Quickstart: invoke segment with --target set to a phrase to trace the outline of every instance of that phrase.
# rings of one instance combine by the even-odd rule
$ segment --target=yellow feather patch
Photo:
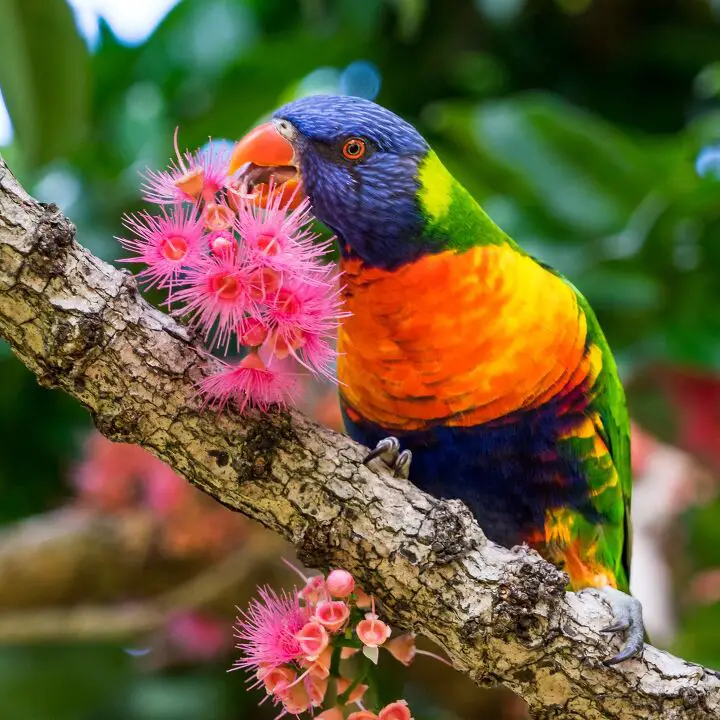
[[[419,196],[421,204],[427,215],[438,221],[447,214],[451,200],[451,188],[454,181],[450,174],[441,162],[434,151],[430,151],[420,167],[419,174],[420,185]]]

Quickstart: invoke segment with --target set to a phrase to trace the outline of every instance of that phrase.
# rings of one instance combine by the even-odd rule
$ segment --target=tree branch
[[[37,609],[0,612],[0,644],[58,641],[117,640],[156,630],[164,625],[172,614],[214,606],[220,598],[229,598],[261,566],[279,553],[282,547],[279,540],[274,543],[258,543],[235,551],[169,590],[163,592],[154,597],[104,605],[79,604],[69,607],[44,607]]]
[[[43,206],[30,199],[0,161],[0,332],[43,385],[64,389],[89,408],[100,431],[112,439],[143,445],[216,500],[253,518],[292,541],[308,566],[342,566],[360,578],[364,588],[379,595],[393,624],[428,635],[445,648],[454,666],[482,685],[502,683],[525,698],[538,718],[720,718],[720,681],[714,673],[647,646],[642,657],[609,669],[601,663],[613,649],[597,630],[611,622],[608,606],[593,593],[565,593],[566,576],[527,548],[505,549],[488,542],[462,503],[432,499],[407,482],[376,474],[362,465],[363,449],[349,439],[320,427],[296,413],[221,415],[200,411],[192,386],[202,375],[202,353],[185,329],[143,300],[133,279],[88,253],[74,241],[74,228],[54,206]]]

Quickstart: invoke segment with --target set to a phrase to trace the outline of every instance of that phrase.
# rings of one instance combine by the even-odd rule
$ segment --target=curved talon
[[[620,621],[599,630],[602,633],[614,633],[627,631],[630,627],[630,623],[627,621]]]
[[[380,440],[372,451],[367,454],[363,461],[366,464],[379,457],[388,467],[392,468],[398,456],[400,444],[397,438],[391,436]]]
[[[625,643],[616,655],[604,661],[604,665],[611,666],[636,656],[642,652],[644,645],[644,626],[642,616],[642,606],[637,599],[613,588],[607,587],[600,590],[612,607],[615,618],[615,622],[601,631],[608,633],[626,631]]]
[[[392,467],[394,476],[399,478],[408,479],[409,477],[409,472],[412,459],[412,452],[409,450],[403,450],[397,457]]]

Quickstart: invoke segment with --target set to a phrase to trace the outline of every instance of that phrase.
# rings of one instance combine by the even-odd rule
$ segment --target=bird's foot
[[[373,460],[377,459],[381,460],[388,470],[396,477],[408,479],[412,456],[411,450],[406,450],[400,451],[400,444],[397,438],[390,436],[379,441],[374,449],[364,458],[363,463],[367,465]]]
[[[640,654],[644,646],[644,628],[641,603],[635,598],[623,592],[611,587],[598,588],[598,592],[610,603],[613,612],[614,622],[600,631],[604,633],[614,634],[620,632],[625,632],[625,643],[616,655],[604,661],[605,665],[614,665]]]

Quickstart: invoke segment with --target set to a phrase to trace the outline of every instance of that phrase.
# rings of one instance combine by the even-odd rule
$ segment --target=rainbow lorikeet
[[[583,295],[559,273],[529,255],[497,226],[449,171],[415,128],[391,112],[365,99],[316,95],[287,104],[235,146],[231,167],[259,186],[273,176],[288,187],[300,184],[316,216],[336,233],[340,247],[347,310],[351,313],[339,332],[340,401],[347,429],[353,438],[375,449],[367,458],[381,457],[397,472],[434,496],[464,500],[489,538],[508,547],[525,542],[568,573],[572,590],[593,587],[606,592],[618,621],[608,631],[628,630],[626,644],[610,663],[638,654],[644,645],[640,603],[629,596],[631,482],[628,413],[615,362],[594,313]]]

